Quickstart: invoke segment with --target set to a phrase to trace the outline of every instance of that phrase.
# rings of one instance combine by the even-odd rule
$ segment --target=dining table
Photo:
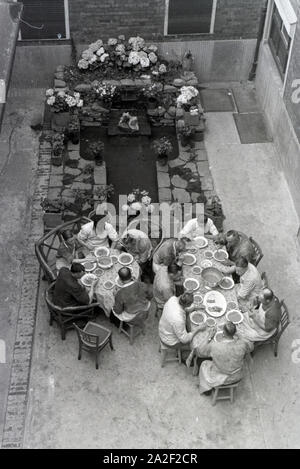
[[[183,262],[182,274],[183,272],[183,280],[190,279],[196,279],[199,283],[199,288],[192,293],[200,295],[203,299],[207,292],[212,290],[220,292],[225,298],[227,305],[226,311],[219,317],[212,316],[216,322],[214,329],[203,322],[202,329],[194,337],[191,343],[191,350],[194,350],[197,356],[201,357],[208,356],[202,353],[202,349],[210,342],[212,333],[222,330],[226,320],[226,312],[232,309],[239,309],[235,286],[229,289],[224,289],[219,286],[212,288],[207,286],[201,275],[203,268],[201,265],[204,261],[210,261],[211,267],[214,267],[224,274],[224,275],[232,278],[229,272],[230,268],[218,261],[213,257],[211,255],[221,249],[212,239],[206,239],[207,245],[200,247],[196,241],[189,242],[185,253],[191,253],[196,257],[196,262],[192,265],[186,265]],[[193,331],[199,327],[190,320],[190,315],[187,315],[187,330]],[[207,318],[210,316],[202,302],[198,304],[195,302],[193,307],[197,308],[207,316]],[[193,268],[196,266],[200,267],[198,275],[194,273]],[[221,250],[225,250],[223,246]],[[231,305],[228,309],[228,304]]]
[[[109,317],[115,302],[115,295],[122,287],[118,285],[118,272],[124,265],[119,262],[119,256],[123,253],[119,250],[115,249],[110,249],[109,256],[112,256],[112,266],[105,269],[102,266],[100,271],[99,280],[95,287],[95,294],[97,301],[107,317]],[[135,280],[140,278],[140,268],[138,262],[134,259],[128,266],[132,271],[132,276]],[[91,273],[97,272],[98,263],[98,259],[92,251],[84,259],[80,259],[80,263],[91,262],[96,263],[96,267]],[[112,288],[106,288],[105,284],[108,280],[114,284]],[[86,286],[87,290],[91,288]]]

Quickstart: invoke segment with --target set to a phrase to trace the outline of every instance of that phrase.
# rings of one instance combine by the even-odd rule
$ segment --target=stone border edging
[[[24,257],[24,271],[21,292],[21,303],[18,316],[9,388],[8,393],[1,449],[23,448],[23,443],[29,388],[32,354],[36,319],[37,301],[40,278],[40,268],[35,253],[34,244],[43,234],[42,210],[40,206],[41,198],[47,196],[50,173],[51,146],[48,142],[42,141],[39,148],[39,160],[33,169],[37,174],[35,186],[35,191],[33,196],[29,231],[27,237],[27,252]]]

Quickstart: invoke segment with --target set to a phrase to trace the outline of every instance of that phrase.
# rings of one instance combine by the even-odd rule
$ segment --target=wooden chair
[[[172,347],[168,347],[160,342],[159,352],[161,353],[161,367],[163,368],[166,362],[178,362],[180,365],[182,362],[182,356],[181,349],[180,347],[176,348]],[[174,356],[174,351],[176,352]]]
[[[61,339],[65,341],[66,331],[73,328],[74,323],[79,321],[91,319],[95,317],[94,307],[101,305],[98,303],[94,303],[86,305],[71,307],[65,307],[63,308],[58,306],[53,303],[53,293],[55,282],[53,282],[50,286],[45,292],[45,300],[47,304],[50,315],[50,320],[49,322],[52,327],[53,321],[56,321],[61,330]]]
[[[141,334],[145,335],[145,320],[146,320],[148,316],[148,312],[146,311],[147,312],[142,312],[137,315],[134,319],[134,320],[129,322],[121,321],[120,320],[119,333],[124,333],[129,339],[130,345],[132,345],[136,337]],[[126,327],[127,325],[128,329],[127,331]]]
[[[249,240],[251,243],[253,247],[255,252],[255,256],[252,262],[256,267],[257,267],[259,263],[263,257],[264,256],[260,247],[256,241],[251,237],[250,236]]]
[[[290,323],[289,315],[289,311],[283,299],[280,303],[281,311],[281,316],[279,325],[277,330],[274,335],[270,338],[264,341],[254,343],[254,351],[253,349],[252,356],[253,356],[256,350],[260,347],[264,345],[269,345],[270,343],[273,347],[274,355],[276,358],[278,355],[278,346],[281,335]]]
[[[43,272],[44,276],[47,281],[51,282],[55,281],[57,277],[56,268],[56,256],[59,245],[61,241],[61,232],[66,230],[70,230],[75,234],[79,232],[82,225],[90,221],[87,217],[81,217],[65,223],[55,228],[48,232],[41,238],[35,243],[35,252],[39,263]]]
[[[212,394],[212,405],[214,406],[218,400],[230,400],[231,404],[233,403],[234,397],[234,391],[238,386],[240,382],[241,381],[237,381],[237,382],[226,385],[219,386],[213,389]],[[225,394],[221,395],[223,390],[224,392],[225,390]]]
[[[84,328],[85,329],[80,329],[74,322],[73,325],[77,333],[79,344],[78,360],[81,360],[82,350],[93,353],[95,356],[95,365],[97,370],[99,366],[98,357],[101,350],[109,343],[111,350],[114,350],[112,342],[112,332],[108,329],[94,322],[89,321]]]

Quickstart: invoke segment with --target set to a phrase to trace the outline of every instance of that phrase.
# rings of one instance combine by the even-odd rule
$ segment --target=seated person
[[[200,394],[210,394],[213,388],[223,385],[233,383],[242,379],[243,375],[243,366],[246,353],[250,351],[248,344],[236,335],[236,327],[233,323],[229,322],[224,325],[223,332],[223,341],[219,342],[215,342],[212,336],[206,348],[205,355],[211,357],[212,361],[204,360],[201,365],[199,375],[199,388]]]
[[[180,258],[180,254],[186,249],[186,241],[183,239],[177,239],[171,238],[164,241],[161,246],[157,249],[153,256],[153,270],[155,274],[158,272],[160,266],[164,265],[168,266],[174,263],[178,264],[179,266],[183,264]]]
[[[67,267],[62,267],[59,272],[54,288],[53,297],[53,303],[58,306],[63,308],[66,307],[71,307],[83,305],[87,305],[92,302],[94,294],[94,289],[98,279],[92,284],[89,293],[88,293],[86,288],[77,281],[85,274],[85,270],[82,264],[76,263],[72,263],[70,271]]]
[[[73,261],[76,256],[76,250],[81,247],[79,243],[70,230],[66,230],[61,233],[62,240],[57,251],[56,258],[56,266],[57,272],[63,267],[70,269],[71,265]]]
[[[189,350],[189,346],[193,338],[201,328],[200,327],[191,332],[187,332],[186,325],[186,321],[187,319],[186,314],[193,311],[193,294],[187,292],[178,297],[173,296],[165,303],[159,323],[159,336],[162,346],[178,348],[178,347]]]
[[[145,284],[132,278],[132,273],[130,269],[126,267],[124,267],[119,270],[118,274],[123,286],[117,293],[115,297],[115,302],[112,313],[119,321],[139,323],[139,321],[144,321],[148,315],[151,304],[152,293],[149,291],[149,287]],[[112,316],[112,323],[114,318]]]
[[[252,307],[253,301],[261,292],[263,287],[263,284],[260,273],[254,265],[248,262],[248,260],[244,257],[242,257],[236,261],[236,272],[240,279],[240,284],[235,286],[237,297],[239,304],[243,311],[244,311]]]
[[[255,251],[253,246],[251,242],[247,236],[243,233],[232,230],[226,233],[225,237],[225,241],[227,250],[231,264],[237,263],[235,262],[242,257],[244,257],[250,262],[254,261],[255,255]]]
[[[125,236],[122,239],[120,243],[124,246],[125,250],[131,254],[140,265],[145,264],[149,259],[151,255],[152,249],[152,244],[148,236],[143,231],[136,229],[130,229],[125,232]]]
[[[175,282],[181,278],[181,270],[176,264],[172,264],[168,266],[161,266],[158,271],[155,277],[153,285],[153,295],[156,302],[157,308],[160,314],[165,304],[171,297],[176,295],[176,289]]]
[[[109,248],[109,240],[113,242],[112,248],[115,244],[118,239],[118,235],[112,224],[107,221],[108,217],[108,212],[104,215],[96,215],[96,214],[91,217],[91,221],[87,223],[82,226],[80,231],[77,236],[78,241],[82,245],[84,249],[85,255],[87,255],[97,247],[104,246]]]
[[[200,215],[196,218],[189,220],[181,231],[180,234],[180,238],[188,238],[192,240],[200,236],[204,236],[208,238],[212,238],[217,237],[219,233],[212,220],[205,213]]]
[[[273,292],[273,291],[268,288],[264,288],[262,292],[259,294],[257,304],[251,311],[244,313],[244,318],[243,322],[237,325],[237,334],[243,339],[250,342],[257,342],[266,340],[273,336],[276,332],[280,322],[281,314],[280,302]]]

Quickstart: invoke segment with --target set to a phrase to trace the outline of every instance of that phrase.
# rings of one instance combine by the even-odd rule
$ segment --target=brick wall
[[[100,38],[106,38],[123,34],[127,37],[133,35],[139,35],[145,38],[159,41],[164,39],[165,0],[69,0],[70,20],[71,33],[77,43],[88,43]],[[255,38],[257,34],[261,6],[264,0],[218,0],[214,35],[202,35],[189,37],[197,40],[220,39]],[[187,40],[188,36],[168,36],[168,40]]]

